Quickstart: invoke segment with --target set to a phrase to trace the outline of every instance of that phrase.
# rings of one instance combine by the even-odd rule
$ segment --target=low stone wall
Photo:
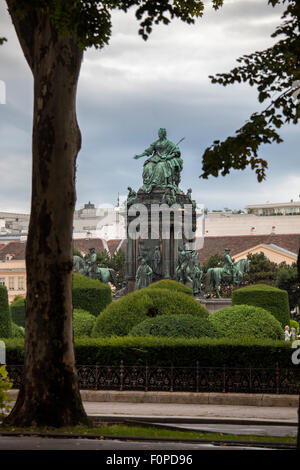
[[[214,312],[223,308],[230,307],[231,305],[231,301],[230,297],[225,299],[195,299],[198,300],[209,312],[210,313],[214,313]]]

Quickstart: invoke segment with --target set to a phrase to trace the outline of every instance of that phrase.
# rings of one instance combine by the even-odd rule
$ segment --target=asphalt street
[[[22,450],[77,450],[96,450],[94,451],[109,450],[113,451],[120,450],[144,451],[155,450],[165,451],[172,450],[188,450],[192,451],[203,450],[239,450],[247,448],[237,446],[217,446],[210,444],[199,444],[175,442],[168,443],[164,442],[152,442],[130,441],[106,440],[78,439],[60,439],[33,437],[12,437],[0,436],[0,452],[3,450],[13,451]],[[246,450],[263,450],[260,448],[251,447]]]

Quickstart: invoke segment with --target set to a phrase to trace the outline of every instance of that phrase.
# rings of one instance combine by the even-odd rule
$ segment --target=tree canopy
[[[282,143],[282,138],[278,131],[284,124],[289,123],[297,124],[300,116],[300,102],[296,99],[300,91],[300,4],[298,0],[269,0],[268,3],[274,7],[279,4],[287,4],[282,17],[282,22],[276,29],[272,37],[281,39],[272,46],[262,51],[257,51],[236,59],[241,65],[234,68],[228,73],[220,73],[215,76],[210,76],[212,83],[216,83],[226,86],[236,83],[247,82],[252,86],[256,86],[258,93],[258,99],[260,103],[267,101],[269,105],[262,111],[253,113],[245,124],[237,130],[235,136],[230,136],[222,142],[215,140],[211,146],[205,150],[203,156],[201,177],[207,179],[210,175],[217,177],[220,172],[223,177],[233,169],[242,170],[249,166],[256,174],[259,182],[266,178],[267,161],[260,156],[259,151],[261,144]]]
[[[163,24],[168,25],[172,19],[177,18],[188,24],[194,24],[195,18],[203,16],[204,6],[204,0],[179,0],[173,1],[141,0],[126,0],[118,1],[114,0],[104,1],[95,0],[89,1],[82,0],[78,1],[70,0],[7,0],[9,8],[14,8],[16,12],[23,20],[24,27],[26,27],[26,21],[36,15],[43,14],[48,16],[54,26],[59,36],[72,36],[76,38],[78,45],[84,49],[93,46],[97,48],[101,48],[108,44],[111,35],[112,23],[111,14],[112,10],[120,10],[126,12],[132,7],[137,7],[135,14],[140,26],[138,32],[146,41],[152,32],[153,24]],[[212,6],[216,10],[223,5],[223,0],[211,0]],[[27,30],[28,40],[34,31]],[[6,39],[0,37],[0,41]]]

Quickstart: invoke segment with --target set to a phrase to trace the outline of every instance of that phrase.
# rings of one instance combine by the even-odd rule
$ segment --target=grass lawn
[[[263,436],[243,435],[188,431],[173,430],[151,427],[146,427],[130,425],[116,424],[102,424],[97,427],[80,426],[56,428],[47,427],[41,428],[17,428],[0,425],[0,434],[8,432],[17,433],[45,433],[50,434],[87,435],[99,436],[99,439],[111,436],[120,436],[137,437],[160,438],[191,439],[202,440],[221,441],[225,440],[240,441],[265,442],[274,443],[283,443],[296,444],[296,437],[284,436],[285,437]]]

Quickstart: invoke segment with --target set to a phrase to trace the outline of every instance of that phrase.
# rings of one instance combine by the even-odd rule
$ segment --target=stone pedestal
[[[127,238],[126,259],[125,278],[128,283],[128,292],[135,290],[136,272],[141,258],[144,258],[153,271],[153,275],[152,282],[162,279],[174,279],[177,263],[179,249],[183,248],[184,243],[193,241],[193,234],[196,230],[196,212],[187,196],[180,190],[176,195],[176,202],[170,206],[164,201],[165,190],[159,190],[157,189],[148,194],[141,190],[138,191],[135,205],[127,206]],[[139,217],[138,213],[130,214],[131,211],[135,212],[136,204],[142,204],[145,209],[145,215],[142,219],[142,225],[140,229],[142,237],[135,239],[130,238],[130,224],[137,221]],[[159,267],[155,258],[157,259],[157,250],[155,256],[155,250],[159,249],[160,257]],[[184,225],[184,220],[188,221],[188,216],[190,220],[189,231]]]
[[[227,307],[231,307],[232,303],[231,298],[217,299],[204,299],[200,298],[202,299],[195,299],[198,301],[208,310],[210,314],[214,313],[216,311]]]

